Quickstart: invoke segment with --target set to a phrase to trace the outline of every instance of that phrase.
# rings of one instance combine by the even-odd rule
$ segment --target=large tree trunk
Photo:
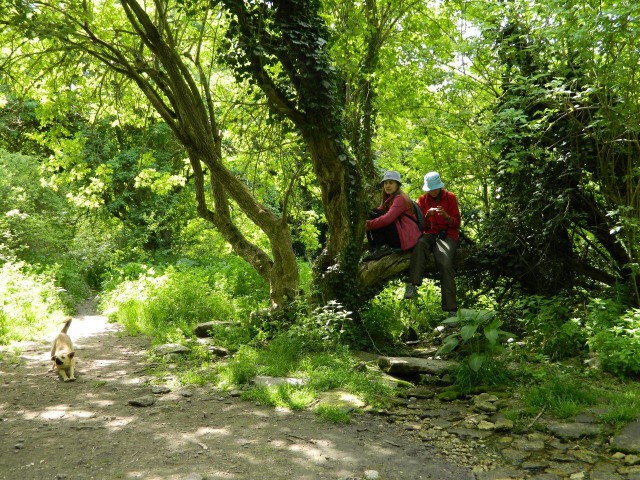
[[[275,112],[286,117],[297,127],[307,147],[320,188],[328,229],[325,247],[314,267],[316,288],[321,294],[322,300],[336,299],[348,307],[355,307],[357,303],[358,281],[357,269],[362,247],[366,206],[363,191],[363,161],[353,156],[345,146],[346,136],[343,126],[343,103],[337,92],[338,79],[325,47],[327,31],[318,13],[318,3],[307,0],[276,0],[259,8],[240,0],[223,0],[223,4],[238,22],[231,30],[232,34],[241,40],[243,58],[238,63],[243,70],[250,68],[252,77],[263,91],[270,106]],[[276,57],[287,76],[274,78],[265,66],[272,62]]]

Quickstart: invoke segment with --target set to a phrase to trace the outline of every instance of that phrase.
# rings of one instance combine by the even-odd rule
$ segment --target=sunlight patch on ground
[[[225,427],[216,428],[210,427],[200,427],[197,431],[189,433],[183,431],[179,438],[172,433],[159,433],[157,436],[162,439],[167,446],[175,451],[179,451],[187,445],[196,445],[205,450],[209,450],[209,446],[204,443],[207,439],[213,440],[217,440],[223,437],[228,437],[233,436],[233,432]]]
[[[32,420],[36,418],[42,418],[48,420],[58,420],[64,418],[68,412],[61,410],[47,410],[49,411],[42,412],[38,414],[38,412],[32,412],[29,414],[25,414],[25,418]]]
[[[86,315],[79,319],[74,318],[68,332],[72,339],[77,339],[77,340],[91,337],[99,334],[103,334],[118,331],[122,329],[120,325],[113,323],[109,323],[106,317],[101,315]]]
[[[220,428],[204,427],[200,427],[193,435],[200,437],[208,435],[212,435],[220,437],[223,436],[228,436],[232,435],[231,431],[227,428],[224,427]]]
[[[136,385],[143,384],[147,381],[143,378],[128,378],[121,382],[124,385]]]
[[[23,417],[28,420],[42,419],[47,420],[59,420],[64,418],[66,420],[81,420],[94,418],[96,417],[96,413],[92,411],[80,410],[73,410],[69,405],[57,405],[48,407],[43,411],[23,411]]]
[[[136,416],[131,416],[127,417],[110,417],[106,423],[106,427],[114,431],[117,431],[128,425],[136,420]]]

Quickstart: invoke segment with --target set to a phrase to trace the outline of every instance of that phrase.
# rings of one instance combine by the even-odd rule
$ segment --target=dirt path
[[[355,418],[349,425],[334,425],[318,421],[312,413],[282,412],[242,401],[207,387],[154,395],[145,375],[145,351],[148,346],[146,339],[121,335],[119,327],[106,322],[106,318],[95,314],[89,305],[74,318],[69,333],[77,346],[77,381],[64,383],[48,370],[49,343],[25,345],[15,362],[9,355],[0,355],[0,479],[33,480],[58,479],[189,479],[313,480],[328,479],[353,480],[366,478],[383,480],[454,479],[474,479],[470,470],[453,464],[396,425],[387,423],[383,418],[366,415]],[[129,401],[151,396],[156,403],[147,407],[133,407]]]

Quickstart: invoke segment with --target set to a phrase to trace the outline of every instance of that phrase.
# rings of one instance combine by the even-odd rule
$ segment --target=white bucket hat
[[[383,181],[392,180],[397,182],[402,185],[401,178],[401,177],[399,173],[395,171],[386,171],[384,174],[383,178],[380,183],[381,184],[385,182]]]
[[[444,184],[441,179],[439,173],[435,172],[430,172],[425,175],[424,180],[423,191],[428,192],[432,190],[440,189],[444,187]]]

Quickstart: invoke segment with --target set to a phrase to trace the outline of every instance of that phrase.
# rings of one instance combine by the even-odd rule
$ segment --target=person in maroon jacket
[[[441,301],[442,309],[448,313],[448,317],[453,317],[457,315],[457,308],[456,289],[453,266],[453,262],[458,240],[458,235],[460,224],[460,214],[456,195],[444,189],[444,185],[438,172],[430,172],[425,175],[423,189],[426,193],[421,196],[417,202],[425,217],[425,230],[414,249],[410,261],[409,280],[405,288],[405,299],[414,298],[418,286],[421,285],[426,267],[427,255],[433,254],[439,274],[441,283]]]
[[[371,214],[365,225],[367,237],[371,251],[363,260],[368,261],[381,258],[395,251],[407,251],[414,247],[421,235],[411,200],[407,194],[401,190],[401,178],[399,173],[394,171],[386,171],[380,184],[382,188],[382,202]]]

